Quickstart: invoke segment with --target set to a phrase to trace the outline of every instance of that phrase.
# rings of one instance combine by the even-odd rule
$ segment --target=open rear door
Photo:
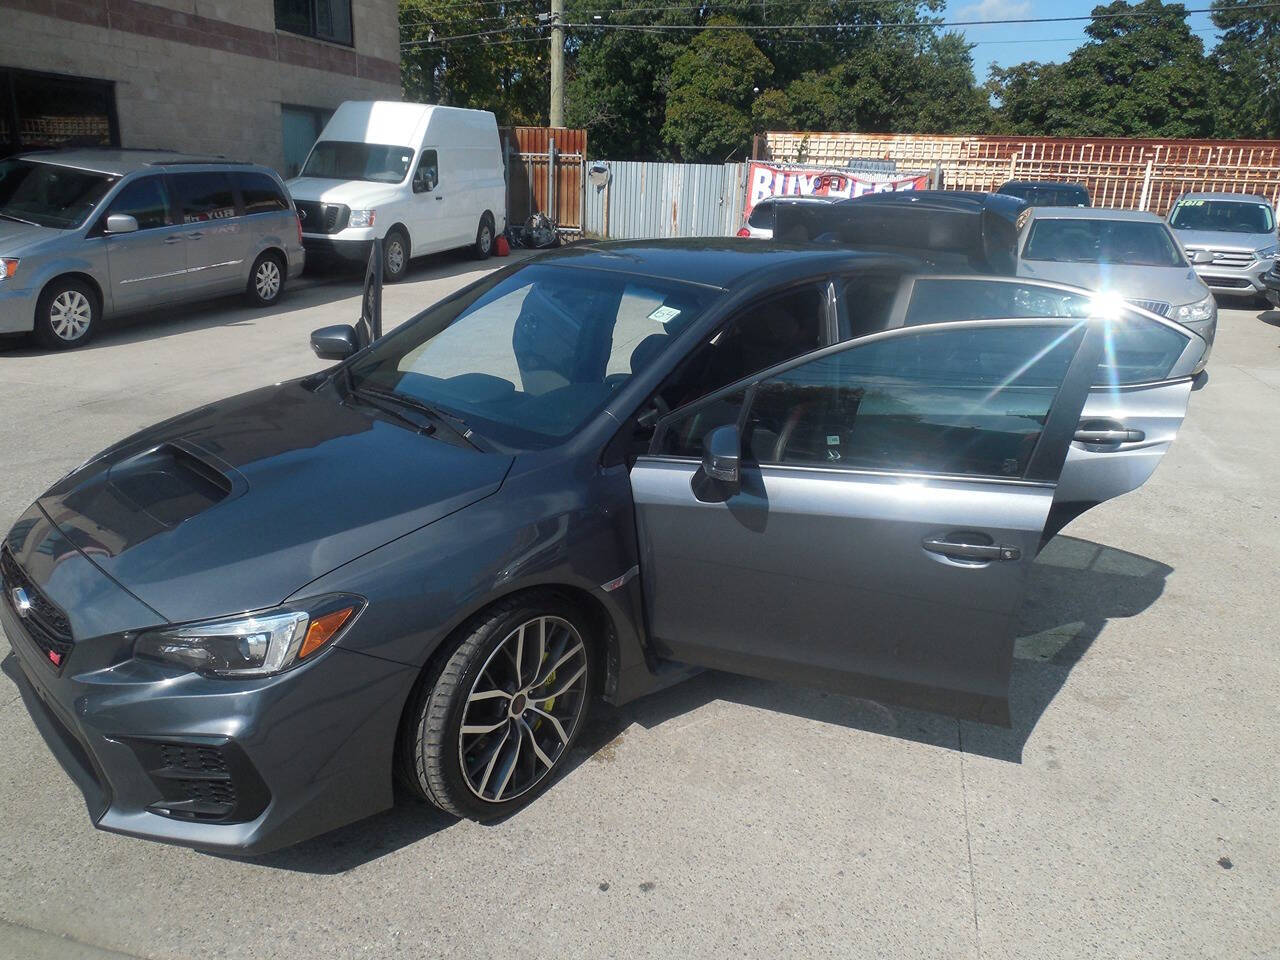
[[[382,315],[383,257],[382,240],[375,238],[372,242],[364,281],[360,317],[355,327],[358,341],[357,348],[362,349],[382,336]]]

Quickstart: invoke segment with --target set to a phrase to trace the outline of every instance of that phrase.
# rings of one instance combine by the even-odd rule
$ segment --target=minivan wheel
[[[478,228],[476,240],[473,247],[473,253],[476,259],[484,260],[490,257],[493,251],[494,241],[494,225],[488,213],[482,215]]]
[[[275,253],[265,252],[256,259],[251,270],[247,288],[247,294],[252,303],[258,306],[271,306],[278,302],[284,292],[285,274],[280,258]]]
[[[407,236],[398,229],[392,229],[383,242],[383,277],[385,282],[397,282],[403,278],[408,268],[410,247]]]
[[[80,346],[89,340],[96,330],[101,310],[96,293],[88,284],[72,278],[53,281],[42,293],[38,301],[33,331],[36,339],[43,346],[50,349],[68,349]]]
[[[525,806],[550,785],[562,768],[581,728],[595,689],[597,669],[586,621],[575,607],[552,593],[518,596],[487,609],[462,628],[464,637],[434,678],[427,677],[406,714],[400,761],[402,777],[415,793],[447,812],[462,818],[485,820],[505,816]]]

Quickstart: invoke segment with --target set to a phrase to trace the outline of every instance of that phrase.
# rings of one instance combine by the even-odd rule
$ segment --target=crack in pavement
[[[982,959],[982,952],[972,848],[972,836],[969,815],[965,769],[965,755],[961,721],[957,720],[956,724],[965,827],[968,864],[976,952],[978,960]]]
[[[67,957],[76,960],[151,960],[141,955],[126,953],[78,939],[0,917],[0,957],[4,960],[21,956],[23,960],[42,957],[55,958]],[[27,941],[21,945],[29,948],[36,947],[49,948],[50,952],[12,954],[5,952],[5,945],[13,946],[16,940]],[[69,944],[83,949],[71,952],[65,949]],[[7,936],[3,936],[5,928],[9,928]],[[16,931],[25,931],[25,937]],[[38,943],[30,943],[34,938]]]

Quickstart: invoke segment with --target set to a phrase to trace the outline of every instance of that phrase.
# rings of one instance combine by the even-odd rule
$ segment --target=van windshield
[[[327,140],[316,143],[300,176],[340,180],[361,180],[388,183],[400,183],[407,177],[415,153],[410,147]]]
[[[105,174],[52,164],[17,160],[0,160],[0,219],[60,229],[71,229],[80,226],[117,179]]]

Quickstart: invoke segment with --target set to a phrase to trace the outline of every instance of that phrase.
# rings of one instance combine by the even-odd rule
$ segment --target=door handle
[[[193,232],[186,235],[188,239],[195,240],[203,238],[204,235],[203,232],[197,231],[198,232]]]
[[[183,238],[179,235],[172,235],[165,238],[164,243],[167,244],[171,244],[181,242]]]
[[[1141,430],[1118,427],[1114,428],[1079,428],[1075,433],[1073,439],[1079,442],[1091,444],[1119,444],[1127,442],[1139,442],[1145,439],[1145,432]]]
[[[436,201],[444,200],[442,199],[444,199],[442,195],[437,194],[433,196]]]
[[[1019,560],[1021,556],[1021,548],[1006,544],[987,544],[953,541],[935,538],[926,538],[921,542],[925,550],[956,558],[971,560],[997,560],[1006,562]]]

